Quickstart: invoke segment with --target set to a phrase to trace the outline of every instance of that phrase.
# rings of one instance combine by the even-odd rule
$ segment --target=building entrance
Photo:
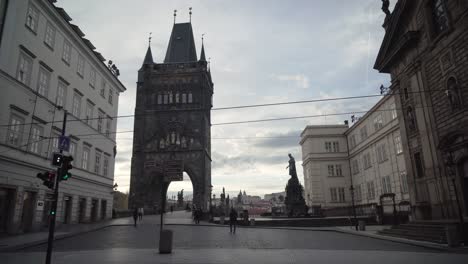
[[[12,213],[12,201],[14,201],[13,196],[14,198],[14,191],[10,189],[4,188],[0,188],[0,233],[2,233],[7,232],[9,223]]]
[[[86,209],[86,199],[84,198],[80,198],[79,201],[79,214],[78,222],[81,223],[85,221]]]
[[[35,207],[35,193],[27,191],[25,191],[23,197],[23,205],[21,221],[21,228],[23,232],[27,232],[31,230],[33,219]]]
[[[72,201],[72,197],[68,196],[65,196],[64,201],[64,208],[63,215],[64,213],[63,223],[68,224],[71,222],[71,217]]]

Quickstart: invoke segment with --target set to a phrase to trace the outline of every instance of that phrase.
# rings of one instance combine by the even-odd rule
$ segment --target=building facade
[[[132,161],[129,204],[130,208],[143,207],[150,209],[162,209],[162,202],[171,180],[166,169],[169,162],[174,160],[179,161],[180,169],[188,174],[191,180],[193,188],[193,204],[204,211],[208,211],[211,194],[211,115],[213,92],[213,84],[209,67],[202,44],[200,59],[197,59],[195,45],[191,23],[174,23],[165,58],[163,63],[155,63],[149,46],[142,66],[138,73]]]
[[[407,203],[409,199],[405,162],[399,128],[398,115],[393,96],[388,95],[383,98],[367,113],[356,121],[351,127],[347,125],[307,126],[301,135],[301,145],[303,154],[304,184],[307,204],[312,207],[318,207],[326,209],[332,207],[345,207],[351,205],[351,186],[353,186],[354,204],[361,208],[373,208],[377,205],[388,205],[388,199],[380,200],[381,196],[385,194],[390,195],[395,194],[395,200],[397,204],[401,202]]]
[[[383,26],[386,32],[374,66],[379,72],[391,74],[391,93],[395,93],[396,107],[404,112],[399,118],[403,151],[407,157],[406,163],[410,197],[415,219],[459,219],[468,214],[468,110],[468,59],[467,41],[468,37],[468,0],[399,0],[393,11],[385,10],[387,14]]]
[[[69,113],[65,134],[71,138],[70,149],[64,154],[74,156],[72,178],[61,183],[56,217],[59,224],[86,222],[110,218],[113,200],[112,196],[116,147],[115,136],[119,95],[126,90],[117,78],[118,70],[104,64],[104,58],[84,36],[78,26],[71,24],[71,19],[63,9],[55,6],[54,1],[38,0],[19,0],[15,1],[1,1],[0,7],[5,9],[0,11],[2,21],[0,34],[0,85],[2,93],[0,100],[0,232],[16,233],[37,230],[47,226],[53,191],[42,185],[42,181],[35,176],[39,173],[57,170],[51,164],[51,158],[54,152],[58,152],[64,109]]]

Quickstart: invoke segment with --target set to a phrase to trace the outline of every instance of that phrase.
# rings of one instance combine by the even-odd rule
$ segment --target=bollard
[[[457,226],[453,225],[448,225],[445,227],[445,231],[447,243],[449,247],[456,247],[460,246],[460,239],[459,239]]]
[[[224,225],[225,220],[225,216],[221,215],[223,216],[220,216],[220,224],[223,225]]]
[[[159,244],[159,253],[162,254],[170,254],[172,251],[173,230],[162,230],[161,233]]]
[[[359,230],[361,231],[365,231],[365,226],[366,228],[365,224],[365,221],[363,220],[359,220],[358,222]]]
[[[251,217],[250,222],[250,226],[255,226],[255,219],[252,219]]]

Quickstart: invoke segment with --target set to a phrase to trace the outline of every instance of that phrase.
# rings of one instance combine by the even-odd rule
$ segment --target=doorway
[[[65,196],[64,201],[64,209],[63,213],[64,217],[63,219],[63,223],[67,224],[71,223],[71,217],[72,201],[72,197],[68,196]]]
[[[101,218],[102,220],[106,219],[107,203],[107,201],[105,200],[101,200]]]
[[[0,188],[0,233],[4,233],[7,232],[12,213],[12,204],[14,200],[14,190],[5,188]]]
[[[91,204],[91,221],[93,222],[97,221],[97,217],[98,201],[96,199],[92,199]]]
[[[34,209],[35,201],[35,193],[29,191],[25,191],[23,195],[23,205],[21,221],[21,230],[24,232],[28,232],[31,230],[35,207]]]
[[[86,198],[80,198],[79,201],[79,216],[78,221],[79,223],[83,223],[85,221],[86,211]]]

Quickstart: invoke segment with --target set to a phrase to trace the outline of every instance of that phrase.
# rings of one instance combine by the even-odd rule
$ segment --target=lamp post
[[[212,196],[213,185],[210,185],[210,194],[209,198],[210,196],[209,205],[209,209],[210,219],[212,216],[212,201],[211,194]]]
[[[446,156],[445,164],[447,169],[448,174],[451,179],[454,190],[456,201],[458,212],[459,219],[460,231],[463,241],[465,236],[464,231],[464,224],[463,213],[459,199],[457,187],[456,182],[456,174],[454,170],[455,165],[453,161],[452,152],[448,152],[450,153]]]
[[[351,198],[353,214],[355,227],[355,230],[358,231],[358,225],[357,221],[356,210],[354,200],[354,188],[352,184],[350,187]]]

